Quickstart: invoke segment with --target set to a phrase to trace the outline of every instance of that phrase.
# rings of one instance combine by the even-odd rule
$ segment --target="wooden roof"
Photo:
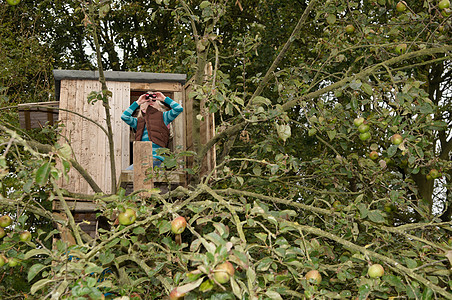
[[[167,82],[185,84],[186,80],[186,74],[168,73],[135,72],[119,71],[104,71],[104,74],[106,81],[135,82],[151,83],[158,82]],[[91,80],[99,80],[99,71],[73,70],[59,70],[55,69],[53,73],[55,81],[55,97],[57,101],[59,100],[60,84],[60,80],[84,80],[82,79]]]

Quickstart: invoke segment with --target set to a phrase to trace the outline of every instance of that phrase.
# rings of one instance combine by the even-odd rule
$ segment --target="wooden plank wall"
[[[65,124],[62,131],[63,140],[67,140],[72,147],[75,158],[89,173],[105,193],[111,193],[111,175],[108,140],[106,134],[95,124],[75,114],[61,111],[58,119]],[[106,128],[105,111],[101,101],[91,104],[86,101],[90,91],[101,91],[100,82],[93,80],[61,80],[60,107],[78,113],[91,119]],[[130,82],[107,82],[107,86],[114,95],[110,100],[112,127],[114,133],[116,173],[118,180],[122,169],[128,166],[124,157],[129,155],[128,139],[129,128],[120,118],[123,111],[129,106],[130,88]],[[71,169],[69,176],[69,183],[60,181],[61,186],[72,192],[92,194],[92,190],[87,183],[76,170]],[[127,145],[123,144],[127,139]]]

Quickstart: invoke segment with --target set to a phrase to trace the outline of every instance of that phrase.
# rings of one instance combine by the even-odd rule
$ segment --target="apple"
[[[382,276],[384,273],[384,267],[379,264],[372,264],[368,269],[368,273],[369,277],[373,278],[377,278]]]
[[[306,280],[311,283],[316,284],[320,284],[322,280],[322,277],[319,271],[315,270],[310,270],[312,271],[307,272],[305,276]]]
[[[379,157],[379,153],[376,151],[371,151],[369,154],[369,158],[373,159],[371,160],[375,160]]]
[[[225,262],[217,266],[214,271],[214,279],[221,284],[227,283],[229,281],[230,277],[234,275],[235,271],[235,270],[232,264],[228,261]]]
[[[355,118],[353,122],[356,127],[359,127],[362,123],[363,125],[363,123],[365,119],[362,117],[359,117]]]
[[[174,288],[170,293],[169,295],[169,299],[172,300],[182,300],[184,298],[185,294],[186,293],[181,293],[176,289],[178,288]]]
[[[0,217],[0,227],[4,227],[3,228],[7,227],[12,224],[12,219],[8,215],[4,215]]]
[[[171,229],[174,234],[181,234],[185,229],[187,225],[186,219],[184,217],[180,216],[176,218],[171,222]]]
[[[5,230],[1,227],[0,228],[0,239],[4,237],[6,234]]]
[[[0,267],[4,266],[7,262],[8,264],[8,259],[3,255],[0,255]]]
[[[403,141],[403,137],[399,134],[394,134],[391,138],[391,140],[392,144],[397,145],[401,144]]]
[[[355,32],[355,28],[354,25],[350,24],[346,26],[345,29],[346,33],[351,34]]]
[[[8,264],[10,267],[14,267],[20,264],[18,263],[20,262],[19,259],[15,258],[11,258],[9,259],[8,260]]]
[[[402,2],[404,1],[399,1],[401,2],[398,2],[396,6],[396,10],[399,12],[404,12],[406,9],[406,5]]]
[[[370,130],[370,126],[368,124],[364,124],[364,123],[360,125],[359,124],[358,130],[360,133],[364,133],[369,131]]]
[[[441,0],[438,4],[438,8],[441,10],[446,9],[450,7],[450,1],[448,0]]]
[[[10,5],[14,6],[19,4],[20,2],[20,0],[6,0],[6,2]]]
[[[395,49],[395,51],[397,54],[401,54],[405,53],[407,48],[407,44],[403,43],[398,45],[397,45]]]
[[[19,236],[20,241],[24,242],[29,241],[30,241],[32,236],[30,232],[28,231],[23,231],[25,232],[21,232]]]
[[[441,177],[441,173],[437,170],[435,169],[431,169],[429,173],[430,177],[433,179],[435,179]]]
[[[122,225],[130,225],[135,222],[136,218],[136,214],[135,210],[131,209],[132,208],[128,208],[123,212],[121,212],[118,216],[119,223]]]
[[[335,200],[337,201],[334,201],[332,207],[333,207],[335,211],[340,211],[341,209],[342,204],[341,203],[339,200]]]
[[[369,132],[363,132],[365,133],[361,133],[359,136],[359,138],[363,141],[365,141],[369,139],[371,135]]]

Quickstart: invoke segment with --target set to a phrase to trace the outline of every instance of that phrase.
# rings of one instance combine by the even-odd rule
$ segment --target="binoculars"
[[[150,98],[155,99],[157,97],[156,94],[146,94],[145,98],[148,99]],[[154,99],[153,101],[155,101]]]

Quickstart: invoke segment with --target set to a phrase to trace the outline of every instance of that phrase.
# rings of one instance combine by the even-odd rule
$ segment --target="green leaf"
[[[24,260],[26,260],[34,256],[39,255],[46,255],[50,256],[52,252],[46,249],[33,249],[29,251],[24,255]]]
[[[383,276],[383,280],[392,286],[403,289],[405,286],[401,279],[397,276],[393,275],[386,275],[388,276]]]
[[[34,284],[33,285],[30,290],[30,293],[33,295],[39,290],[43,288],[48,284],[54,281],[55,280],[45,278],[38,281]]]
[[[189,292],[195,289],[199,286],[200,286],[204,279],[204,277],[201,278],[194,282],[183,285],[184,286],[177,287],[177,289],[179,292],[184,294]]]
[[[363,83],[361,87],[361,88],[365,93],[369,95],[373,95],[373,91],[372,86],[366,83]]]
[[[210,5],[212,4],[208,1],[202,1],[200,5],[200,8],[203,9],[209,6]]]
[[[284,300],[283,299],[280,294],[275,291],[272,291],[270,290],[265,293],[270,299],[280,300]]]
[[[27,278],[29,282],[38,274],[44,269],[51,266],[47,266],[42,264],[36,264],[32,266],[31,266],[28,272],[28,276]]]
[[[326,19],[328,23],[329,24],[331,25],[335,23],[336,21],[336,15],[332,14],[329,14]]]
[[[133,233],[137,235],[143,234],[147,231],[142,227],[136,227],[135,229],[134,227]]]
[[[291,128],[289,125],[285,124],[280,124],[282,125],[276,124],[277,132],[279,137],[285,142],[291,135]]]
[[[41,186],[45,185],[47,183],[50,173],[50,162],[46,162],[38,168],[38,169],[35,176],[36,183]]]
[[[385,220],[384,216],[382,214],[379,210],[372,210],[368,212],[368,216],[371,221],[378,223],[383,223]]]
[[[327,131],[327,134],[331,142],[333,139],[334,139],[337,134],[338,133],[334,130],[329,130],[331,131]]]

